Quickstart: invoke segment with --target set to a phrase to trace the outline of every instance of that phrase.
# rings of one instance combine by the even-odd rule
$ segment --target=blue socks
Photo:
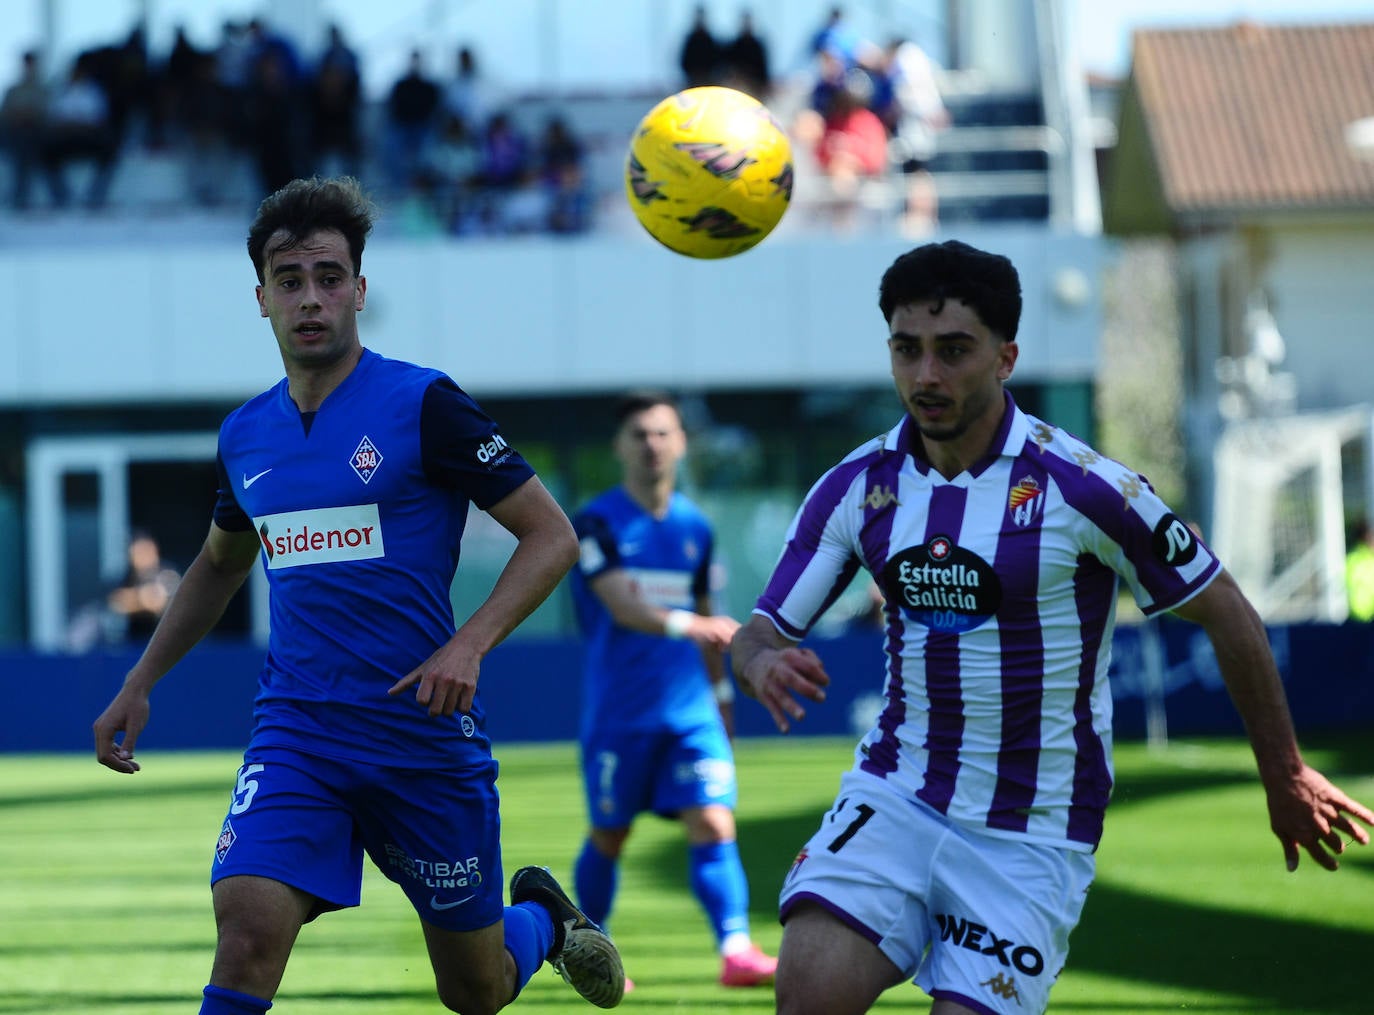
[[[718,943],[722,943],[729,937],[748,934],[749,929],[747,880],[735,841],[689,846],[690,881],[694,893],[705,910]]]
[[[516,996],[523,989],[547,957],[555,939],[555,929],[548,911],[535,902],[524,902],[506,907],[504,911],[504,934],[505,946],[514,959],[517,972]]]
[[[588,918],[604,928],[610,913],[618,885],[619,863],[602,855],[587,839],[575,863],[574,882],[578,905]]]
[[[264,1015],[272,1006],[272,1002],[225,988],[209,985],[204,988],[200,1015]]]

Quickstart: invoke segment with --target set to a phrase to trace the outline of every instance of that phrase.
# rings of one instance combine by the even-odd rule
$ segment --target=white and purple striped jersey
[[[1221,570],[1219,561],[1140,476],[1073,437],[1019,410],[1008,393],[1003,423],[987,457],[948,481],[925,461],[911,418],[852,452],[814,485],[791,524],[782,556],[755,608],[790,639],[800,640],[862,566],[872,573],[884,592],[886,672],[883,711],[856,749],[855,767],[919,799],[954,821],[994,834],[1087,851],[1097,848],[1112,784],[1110,694],[1107,677],[1119,584],[1123,579],[1147,616],[1173,609],[1199,593]]]

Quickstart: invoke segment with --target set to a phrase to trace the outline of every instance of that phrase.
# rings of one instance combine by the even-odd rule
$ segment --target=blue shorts
[[[591,824],[597,828],[627,828],[638,814],[649,810],[663,817],[674,817],[684,809],[716,804],[734,808],[738,795],[732,749],[722,725],[716,721],[681,732],[648,732],[594,733],[582,741],[582,762],[584,787]]]
[[[389,879],[401,886],[422,920],[445,930],[468,931],[490,926],[502,918],[504,905],[496,760],[488,758],[477,764],[448,770],[405,769],[324,758],[282,748],[260,748],[247,751],[212,861],[211,883],[235,875],[256,875],[288,884],[317,898],[311,915],[359,905],[364,851]]]

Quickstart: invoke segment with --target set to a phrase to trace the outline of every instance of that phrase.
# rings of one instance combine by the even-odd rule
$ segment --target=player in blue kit
[[[1291,871],[1303,850],[1331,870],[1348,841],[1367,844],[1374,815],[1304,763],[1262,622],[1219,561],[1140,476],[1017,406],[1003,386],[1016,364],[1021,297],[1018,274],[1008,259],[952,241],[919,247],[897,258],[882,278],[878,304],[888,324],[891,372],[906,414],[893,429],[856,449],[815,483],[794,519],[779,561],[750,619],[732,640],[731,661],[742,688],[763,703],[784,733],[805,714],[801,700],[822,701],[830,678],[814,653],[797,644],[860,568],[869,570],[884,592],[885,707],[857,748],[834,805],[792,866],[779,899],[784,932],[776,978],[780,1015],[847,1015],[867,1011],[884,989],[911,978],[934,998],[931,1015],[1020,1015],[1045,1011],[1089,887],[1112,783],[1109,660],[1118,590],[1123,581],[1147,616],[1171,611],[1204,627],[1253,747],[1274,830]]]
[[[504,906],[496,764],[486,735],[478,681],[481,659],[547,597],[576,559],[576,539],[564,513],[489,417],[444,373],[385,358],[361,345],[356,322],[368,294],[360,260],[375,211],[353,179],[294,181],[263,201],[248,237],[260,314],[272,322],[286,378],[230,414],[220,429],[220,491],[208,537],[123,687],[94,725],[97,759],[117,772],[136,773],[135,744],[147,721],[151,688],[216,622],[259,558],[270,586],[271,632],[255,705],[255,725],[216,847],[211,876],[219,941],[201,1015],[253,1015],[269,1010],[299,930],[323,912],[359,905],[363,854],[404,891],[419,914],[440,1000],[453,1012],[492,1013],[511,1002],[546,958],[584,998],[604,1008],[620,1003],[625,977],[609,938],[572,904],[544,867],[517,870]],[[518,539],[516,548],[485,602],[456,628],[449,596],[470,503],[487,512]]]
[[[725,672],[723,653],[739,622],[714,612],[711,603],[712,529],[700,509],[676,489],[677,469],[687,450],[686,436],[675,401],[665,393],[639,391],[620,400],[613,448],[622,470],[622,483],[594,499],[573,519],[582,549],[571,583],[579,623],[586,640],[580,737],[584,783],[591,828],[575,866],[576,895],[588,917],[601,924],[610,914],[616,890],[619,862],[635,816],[647,811],[682,821],[688,839],[690,883],[714,931],[722,960],[721,983],[729,987],[770,984],[777,962],[754,945],[749,934],[747,881],[736,844],[734,763],[726,722],[732,715],[733,684]]]

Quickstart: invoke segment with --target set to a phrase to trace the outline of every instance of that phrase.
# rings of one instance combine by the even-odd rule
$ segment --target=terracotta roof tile
[[[1374,160],[1357,158],[1347,147],[1344,130],[1351,121],[1374,116],[1374,24],[1279,26],[1244,22],[1221,29],[1142,30],[1134,37],[1134,75],[1167,202],[1177,212],[1280,206],[1312,208],[1374,204]]]

